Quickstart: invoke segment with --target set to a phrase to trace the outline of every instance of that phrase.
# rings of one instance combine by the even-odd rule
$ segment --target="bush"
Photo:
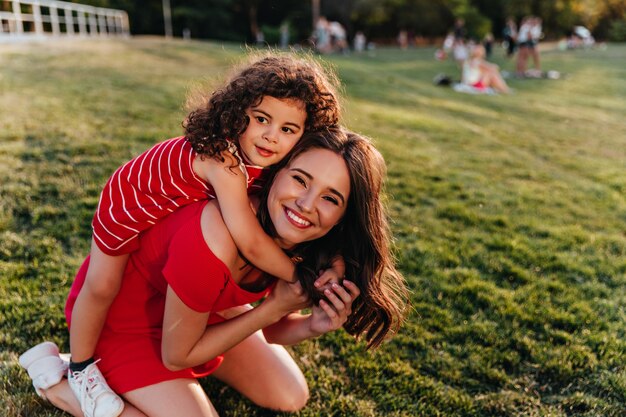
[[[263,32],[265,41],[268,45],[278,45],[280,42],[280,27],[275,26],[263,25],[260,30]]]
[[[617,20],[612,22],[609,32],[609,39],[612,41],[621,42],[626,41],[626,20]]]

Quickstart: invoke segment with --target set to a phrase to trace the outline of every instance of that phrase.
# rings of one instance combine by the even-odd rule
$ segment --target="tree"
[[[369,39],[395,39],[399,30],[406,30],[425,37],[443,37],[452,26],[456,17],[464,17],[469,35],[480,40],[488,31],[499,35],[505,18],[511,16],[518,20],[527,15],[535,15],[542,18],[544,31],[548,37],[557,38],[569,33],[574,25],[583,25],[592,31],[597,38],[607,38],[611,27],[615,27],[616,34],[626,18],[626,0],[560,0],[556,1],[538,0],[320,0],[322,14],[345,25],[350,34],[362,29]],[[295,2],[291,0],[171,0],[174,36],[181,36],[183,28],[189,28],[193,37],[240,41],[253,41],[257,30],[262,27],[267,31],[276,31],[285,20],[290,22],[292,40],[304,40],[311,34],[311,1]],[[129,15],[131,34],[164,34],[162,0],[80,0],[83,4],[126,10]]]

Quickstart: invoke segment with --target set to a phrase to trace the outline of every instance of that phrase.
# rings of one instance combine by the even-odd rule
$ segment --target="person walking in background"
[[[541,77],[542,73],[539,52],[539,42],[543,36],[542,29],[542,21],[540,17],[534,16],[531,21],[531,25],[529,31],[530,45],[529,49],[529,53],[533,60],[533,71],[529,74],[533,77]]]
[[[542,36],[542,26],[540,17],[528,16],[523,19],[518,36],[519,50],[516,68],[516,75],[520,77],[526,77],[537,78],[542,76],[540,60],[538,48],[538,44]],[[533,69],[528,71],[528,60],[531,56],[533,60]]]
[[[494,39],[492,34],[491,33],[487,33],[483,39],[482,43],[485,49],[486,57],[488,59],[491,57],[493,46]]]
[[[454,41],[453,46],[453,57],[459,68],[462,68],[463,64],[468,57],[468,48],[466,42],[466,35],[465,22],[463,18],[459,18],[455,20],[455,25],[453,31],[453,37]]]
[[[266,46],[264,32],[260,29],[258,29],[255,36],[255,40],[257,47],[262,47]]]
[[[331,43],[331,47],[332,51],[341,53],[345,54],[349,53],[346,31],[344,27],[341,23],[336,21],[331,21],[328,26],[330,35]]]
[[[442,46],[441,51],[437,57],[438,59],[443,61],[443,60],[447,59],[448,56],[452,56],[455,41],[454,34],[451,30],[450,33],[449,31],[444,39]]]
[[[312,35],[312,41],[315,48],[318,52],[323,53],[327,53],[331,51],[331,38],[329,28],[329,23],[325,16],[320,16],[317,21]]]
[[[516,63],[516,76],[520,77],[524,77],[526,73],[528,58],[530,54],[530,49],[532,46],[531,34],[532,18],[529,16],[522,18],[517,38],[518,51]]]
[[[355,52],[363,52],[365,49],[367,40],[363,32],[361,31],[357,31],[354,38],[353,43]]]
[[[408,47],[408,35],[406,30],[400,30],[397,37],[397,41],[399,46],[402,50],[406,50]]]
[[[514,54],[517,48],[517,37],[518,35],[517,30],[517,26],[514,19],[511,17],[509,17],[506,22],[505,26],[503,30],[503,38],[505,42],[506,46],[506,54],[507,58],[511,58]]]
[[[290,37],[290,33],[289,22],[286,21],[281,24],[280,29],[280,47],[283,49],[287,49],[289,45]]]
[[[460,40],[465,41],[467,34],[465,26],[465,22],[463,18],[457,18],[454,27],[453,32],[455,42]]]

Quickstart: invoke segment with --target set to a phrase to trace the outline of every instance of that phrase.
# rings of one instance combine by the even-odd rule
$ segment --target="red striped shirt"
[[[92,223],[94,239],[101,250],[105,253],[114,256],[132,252],[138,248],[138,234],[152,226],[157,221],[178,208],[199,200],[216,198],[213,188],[194,173],[192,164],[196,154],[184,137],[177,137],[160,143],[118,168],[110,178],[104,188]],[[255,181],[262,176],[263,171],[261,167],[244,165],[248,178],[248,190],[256,190],[262,186],[260,181]]]

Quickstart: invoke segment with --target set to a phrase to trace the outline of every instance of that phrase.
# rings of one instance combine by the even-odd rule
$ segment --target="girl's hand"
[[[270,303],[277,313],[279,319],[280,318],[292,312],[297,311],[310,306],[310,301],[308,296],[304,291],[299,281],[291,283],[278,279],[276,285],[265,301],[265,303]]]
[[[309,322],[310,331],[318,335],[339,329],[347,320],[351,312],[351,308],[353,301],[359,296],[360,291],[355,284],[347,280],[343,280],[343,286],[336,283],[330,284],[330,288],[323,291],[328,301],[320,299],[319,306],[313,306]]]
[[[332,269],[321,270],[317,278],[313,285],[321,292],[327,289],[331,289],[333,283],[340,284],[343,277],[337,274],[337,272]]]
[[[341,284],[341,280],[345,279],[344,278],[345,272],[345,263],[343,257],[337,256],[333,261],[331,268],[324,270],[320,271],[318,277],[314,283],[314,285],[320,292],[326,289],[330,289],[332,283],[336,283]]]

